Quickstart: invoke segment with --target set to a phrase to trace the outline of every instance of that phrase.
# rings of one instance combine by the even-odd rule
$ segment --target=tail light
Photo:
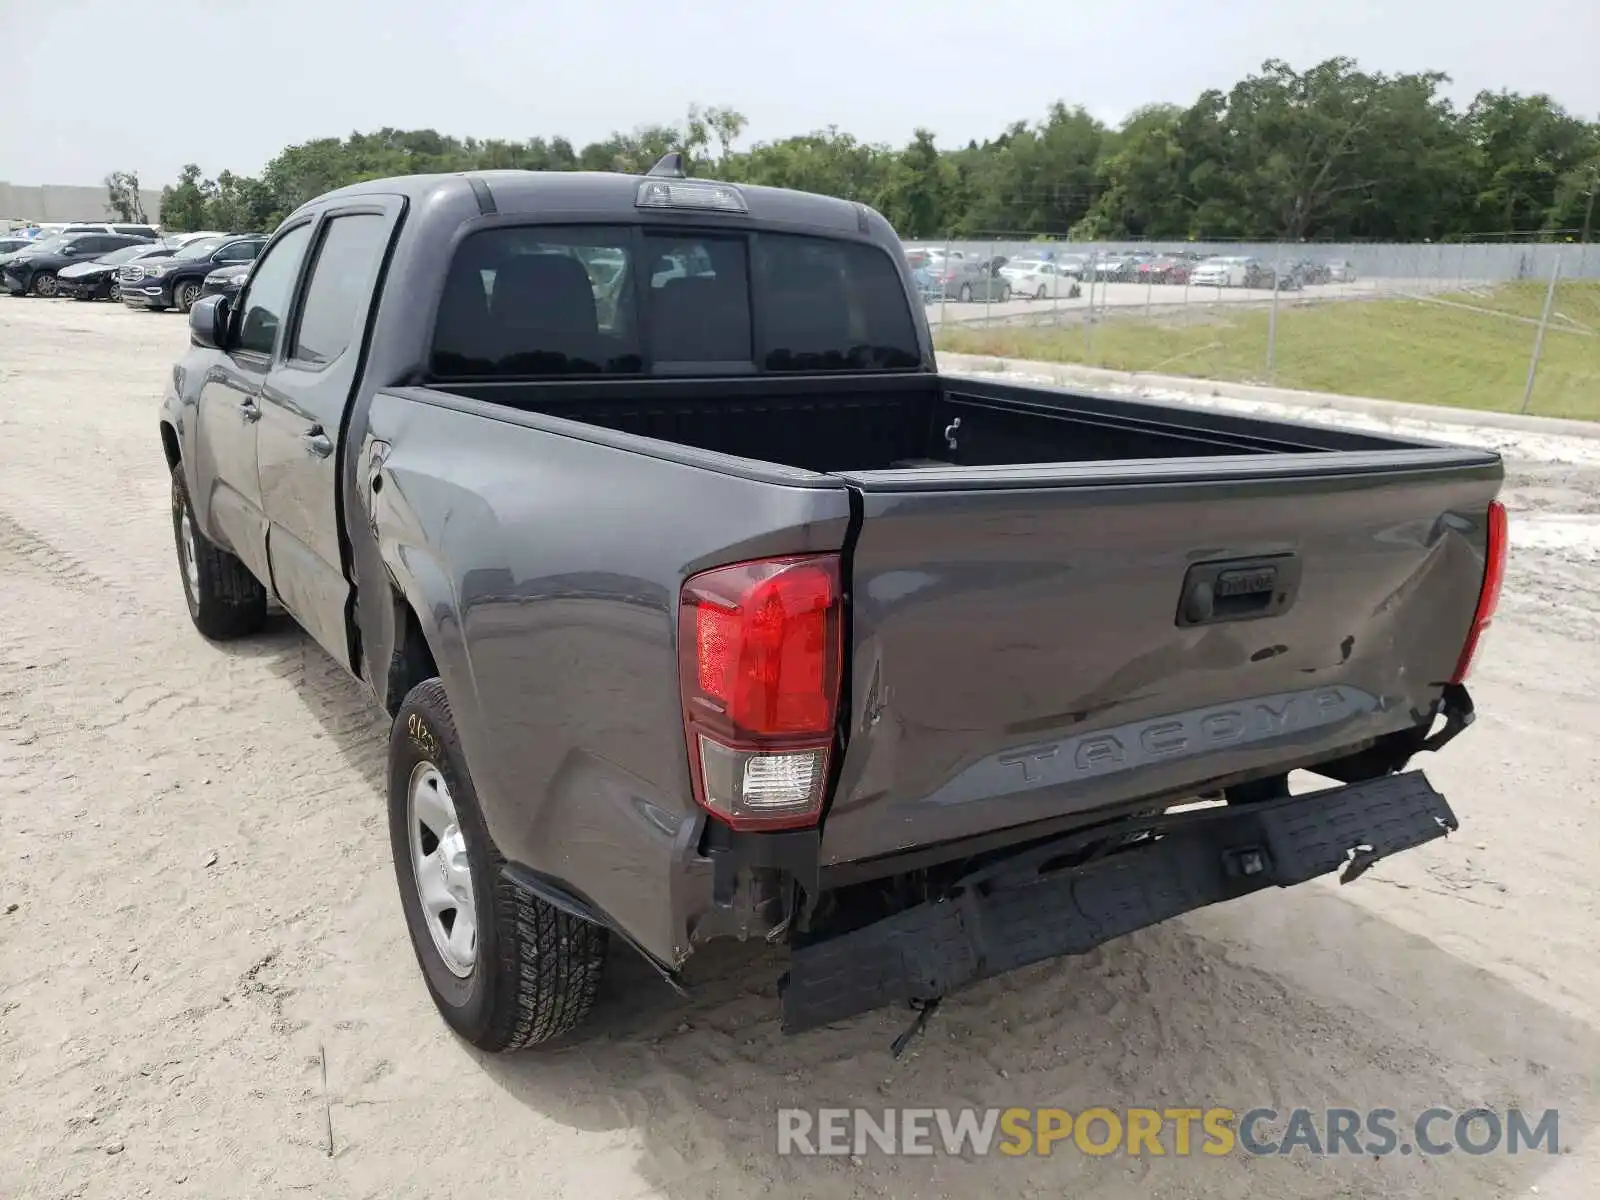
[[[1490,626],[1497,609],[1505,574],[1508,545],[1508,518],[1504,504],[1492,500],[1487,511],[1487,540],[1485,558],[1485,571],[1472,623],[1451,682],[1460,684],[1467,677],[1484,635]]]
[[[840,564],[836,554],[759,560],[714,569],[691,577],[682,586],[679,614],[679,668],[681,697],[695,798],[710,813],[736,830],[786,828],[813,824],[821,813],[834,741],[842,656]]]

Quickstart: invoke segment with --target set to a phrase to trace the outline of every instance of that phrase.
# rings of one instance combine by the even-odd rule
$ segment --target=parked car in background
[[[1353,264],[1346,260],[1331,260],[1324,264],[1327,271],[1327,277],[1326,282],[1337,283],[1351,283],[1356,281],[1357,274]]]
[[[965,259],[965,254],[960,251],[950,251],[940,247],[925,247],[906,250],[907,263],[914,269],[924,266],[932,267],[950,259]]]
[[[162,236],[163,243],[173,248],[181,248],[201,239],[224,239],[232,235],[227,231],[192,231],[188,232],[170,233]]]
[[[0,253],[0,274],[3,274],[4,268],[14,259],[24,254],[52,249],[63,239],[61,234],[51,234],[25,240],[18,247]]]
[[[32,244],[33,239],[20,236],[5,236],[0,238],[0,255],[7,255],[26,248]]]
[[[60,222],[54,223],[44,223],[29,227],[39,235],[62,235],[80,233],[98,233],[131,235],[153,240],[160,236],[156,226],[146,223]]]
[[[1174,255],[1159,255],[1140,262],[1135,273],[1136,281],[1144,283],[1167,283],[1180,284],[1188,282],[1193,269],[1193,263],[1187,258]]]
[[[1012,298],[1012,285],[1001,273],[1005,261],[969,259],[952,257],[929,265],[929,299],[954,299],[961,302],[1006,302]]]
[[[201,296],[220,295],[232,297],[237,295],[251,269],[252,263],[235,263],[219,267],[204,277]]]
[[[1061,274],[1080,280],[1084,277],[1088,261],[1087,256],[1075,254],[1053,255],[1045,260],[1054,263],[1057,269]]]
[[[1009,262],[999,273],[1010,285],[1013,294],[1022,299],[1073,298],[1081,295],[1081,286],[1077,279],[1067,273],[1054,261],[1020,259]]]
[[[153,245],[149,238],[110,233],[68,233],[49,246],[36,245],[13,256],[0,269],[5,289],[13,295],[31,294],[48,298],[58,295],[58,271],[73,264],[91,261],[103,254],[130,246]]]
[[[1299,263],[1291,263],[1283,266],[1282,270],[1277,270],[1271,265],[1263,265],[1258,276],[1258,281],[1251,286],[1265,287],[1277,291],[1291,291],[1304,290],[1305,278]]]
[[[220,266],[253,262],[267,239],[266,235],[246,234],[197,239],[168,257],[149,264],[131,263],[121,268],[118,276],[123,304],[131,307],[161,310],[174,306],[186,313],[201,296],[205,277]]]
[[[1133,278],[1138,266],[1138,258],[1131,252],[1114,251],[1092,259],[1090,265],[1096,282],[1126,282]]]
[[[1203,261],[1190,273],[1190,285],[1195,286],[1224,287],[1245,287],[1250,274],[1250,259],[1240,256],[1216,256]]]
[[[121,296],[118,272],[123,265],[139,260],[169,256],[174,252],[171,248],[158,242],[125,247],[100,256],[88,262],[76,262],[57,271],[57,286],[59,295],[85,301],[108,299],[114,302],[120,301]]]
[[[1264,288],[1271,289],[1274,285],[1274,268],[1272,264],[1255,257],[1249,257],[1244,260],[1246,265],[1246,275],[1245,286],[1252,288]]]
[[[1290,265],[1290,268],[1302,283],[1308,285],[1328,283],[1331,279],[1331,271],[1327,263],[1308,258],[1295,259]]]

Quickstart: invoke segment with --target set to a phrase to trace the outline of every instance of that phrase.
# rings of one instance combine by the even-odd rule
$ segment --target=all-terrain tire
[[[403,700],[391,732],[388,761],[388,798],[392,852],[407,928],[430,993],[445,1022],[471,1045],[488,1052],[510,1051],[543,1042],[573,1030],[589,1015],[597,997],[607,949],[607,930],[561,911],[504,876],[505,860],[489,836],[442,681],[434,677],[415,686]],[[477,933],[475,958],[465,979],[449,969],[435,943],[424,914],[412,856],[409,792],[418,766],[432,766],[445,781],[464,841],[471,874]]]
[[[181,462],[172,470],[171,499],[175,547],[186,601],[192,621],[202,635],[216,641],[231,640],[259,632],[266,621],[267,597],[265,588],[236,556],[210,542],[197,525]]]

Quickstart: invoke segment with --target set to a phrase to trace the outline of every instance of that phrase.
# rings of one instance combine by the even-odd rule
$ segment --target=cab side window
[[[288,309],[311,234],[309,221],[283,234],[261,260],[238,304],[239,321],[238,334],[231,348],[237,351],[266,355],[272,355],[278,330]]]
[[[366,297],[370,295],[386,241],[387,219],[378,214],[358,213],[333,217],[325,226],[315,258],[288,359],[317,366],[330,363],[343,354],[357,334],[356,324]]]

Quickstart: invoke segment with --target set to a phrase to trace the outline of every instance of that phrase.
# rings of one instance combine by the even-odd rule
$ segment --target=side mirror
[[[189,318],[191,341],[193,345],[203,348],[214,349],[222,348],[226,340],[229,308],[228,297],[217,295],[200,298],[190,309]]]

